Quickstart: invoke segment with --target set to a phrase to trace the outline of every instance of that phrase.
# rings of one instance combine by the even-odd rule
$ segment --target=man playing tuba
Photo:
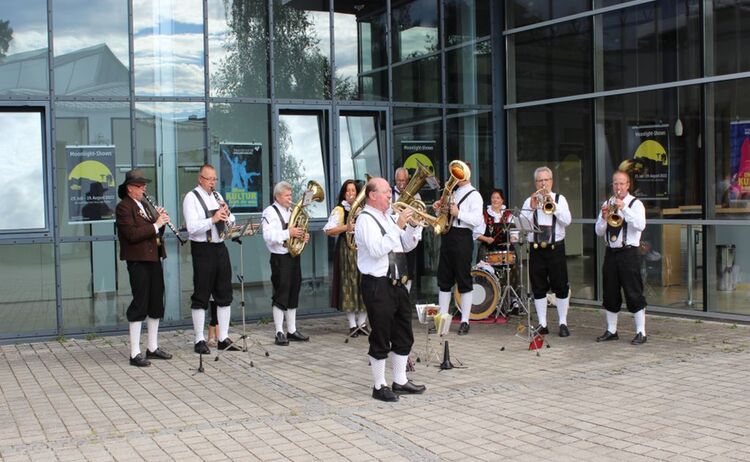
[[[292,257],[285,243],[291,238],[303,239],[306,243],[310,237],[306,230],[289,223],[292,204],[292,187],[288,182],[282,181],[274,185],[274,203],[263,211],[262,230],[265,243],[270,253],[271,279],[273,287],[272,304],[272,310],[276,334],[275,339],[275,345],[286,346],[290,341],[308,341],[309,337],[302,334],[296,329],[296,310],[298,306],[299,293],[301,284],[301,269],[299,256]],[[287,335],[283,329],[283,323],[285,315],[287,323]]]

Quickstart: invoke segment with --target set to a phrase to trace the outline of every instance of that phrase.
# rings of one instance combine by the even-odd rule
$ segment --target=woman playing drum
[[[513,216],[511,211],[506,208],[505,203],[505,197],[502,189],[496,188],[491,191],[490,203],[484,212],[484,218],[486,225],[485,235],[477,237],[480,242],[477,254],[477,261],[486,260],[488,253],[497,255],[497,252],[506,252],[510,250],[508,243],[508,227],[512,225]]]

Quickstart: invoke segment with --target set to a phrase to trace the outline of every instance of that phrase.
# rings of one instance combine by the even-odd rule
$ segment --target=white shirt
[[[146,212],[145,208],[141,201],[137,201],[131,197],[136,203],[138,206],[141,212],[143,217],[149,220],[148,215]],[[158,227],[155,222],[153,225],[155,229],[157,236],[159,233],[159,227]]]
[[[453,191],[453,202],[458,205],[460,203],[458,216],[453,219],[452,227],[468,229],[472,229],[472,238],[475,240],[485,233],[486,225],[484,221],[483,210],[483,201],[481,195],[477,192],[473,192],[475,190],[471,184],[458,187]],[[469,194],[463,202],[460,201]]]
[[[639,200],[634,201],[631,208],[628,206],[635,197],[629,193],[623,200],[624,206],[620,213],[624,221],[628,225],[627,232],[627,246],[639,247],[641,235],[646,226],[646,214],[644,204]],[[610,242],[606,236],[607,224],[606,219],[602,218],[600,211],[595,226],[595,231],[598,236],[605,237],[607,247],[618,248],[623,247],[622,237],[625,232],[621,231],[614,242]]]
[[[564,240],[565,236],[565,228],[571,223],[572,218],[566,198],[561,193],[557,200],[555,213],[548,215],[541,211],[531,210],[530,198],[526,199],[523,204],[521,214],[529,223],[534,224],[534,215],[536,212],[537,218],[537,226],[551,226],[553,221],[553,217],[556,217],[555,242],[560,242]],[[534,237],[534,233],[528,233],[527,239],[531,242],[535,242]],[[557,194],[551,190],[549,195],[554,199]]]
[[[355,241],[357,245],[357,265],[360,273],[382,278],[387,275],[389,264],[388,253],[393,252],[407,252],[413,250],[421,238],[422,227],[413,227],[407,225],[405,231],[398,227],[393,216],[366,205],[357,219],[355,230]],[[375,220],[385,229],[386,233],[384,236]],[[364,215],[365,211],[369,212],[372,216]]]
[[[216,243],[222,242],[217,229],[211,218],[206,218],[204,210],[200,202],[193,192],[191,191],[186,194],[183,203],[183,214],[190,240],[198,242],[206,242],[206,232],[210,230],[211,234],[211,242]],[[201,187],[197,186],[194,190],[200,195],[209,211],[218,209],[219,205],[213,193],[207,192]],[[237,220],[231,212],[228,220],[232,225]],[[223,197],[217,192],[221,200],[224,201]]]
[[[281,215],[285,223],[288,225],[291,213],[291,209],[284,208],[281,204],[275,202],[270,206],[265,208],[262,215],[262,231],[263,237],[269,252],[276,254],[288,254],[288,249],[283,245],[289,238],[289,229],[283,229],[283,224],[279,219],[279,215],[274,209],[274,205]]]
[[[338,206],[332,210],[327,222],[323,229],[324,232],[334,228],[340,226],[344,225],[344,214]],[[348,201],[344,200],[340,204],[344,209],[345,211],[350,212],[351,206]]]

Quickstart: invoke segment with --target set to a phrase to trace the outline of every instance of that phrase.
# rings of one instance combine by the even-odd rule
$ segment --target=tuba
[[[307,234],[309,222],[309,216],[304,208],[313,202],[322,202],[325,198],[325,194],[321,185],[311,179],[307,184],[307,189],[300,199],[294,206],[289,219],[288,227],[295,227],[302,228]],[[302,252],[306,244],[304,237],[290,237],[284,244],[289,251],[290,256],[295,257],[299,256]]]
[[[371,178],[370,174],[365,174],[365,184],[363,184],[361,189],[351,206],[347,221],[347,225],[354,225],[361,210],[365,197],[366,186]],[[347,246],[352,250],[356,250],[356,245],[353,232],[347,232],[345,237]]]
[[[618,208],[616,202],[616,196],[612,196],[607,202],[607,218],[606,220],[608,225],[615,228],[620,228],[623,224],[623,217],[618,212]]]
[[[446,181],[444,189],[440,199],[442,205],[442,209],[436,219],[435,223],[432,225],[436,234],[444,234],[448,232],[451,226],[452,219],[450,212],[449,205],[452,199],[453,192],[459,181],[466,181],[470,180],[471,172],[467,164],[459,160],[454,160],[449,163],[449,168],[450,178]]]
[[[556,209],[556,205],[553,198],[550,193],[547,189],[543,188],[538,190],[533,194],[536,198],[537,202],[537,208],[542,210],[543,213],[547,215],[551,215],[555,213]]]

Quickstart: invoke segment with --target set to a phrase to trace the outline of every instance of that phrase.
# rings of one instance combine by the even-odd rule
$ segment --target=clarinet
[[[166,223],[170,230],[173,232],[180,243],[182,245],[186,244],[186,240],[181,237],[178,231],[171,222]],[[157,210],[157,207],[154,202],[148,195],[144,194],[144,198],[151,206],[155,210]]]
[[[229,220],[224,220],[224,231],[222,234],[221,232],[219,237],[223,240],[228,232],[230,231],[230,224]],[[221,204],[224,203],[224,202],[219,195],[219,193],[214,189],[212,189],[212,192],[215,199],[219,207],[221,207]]]

